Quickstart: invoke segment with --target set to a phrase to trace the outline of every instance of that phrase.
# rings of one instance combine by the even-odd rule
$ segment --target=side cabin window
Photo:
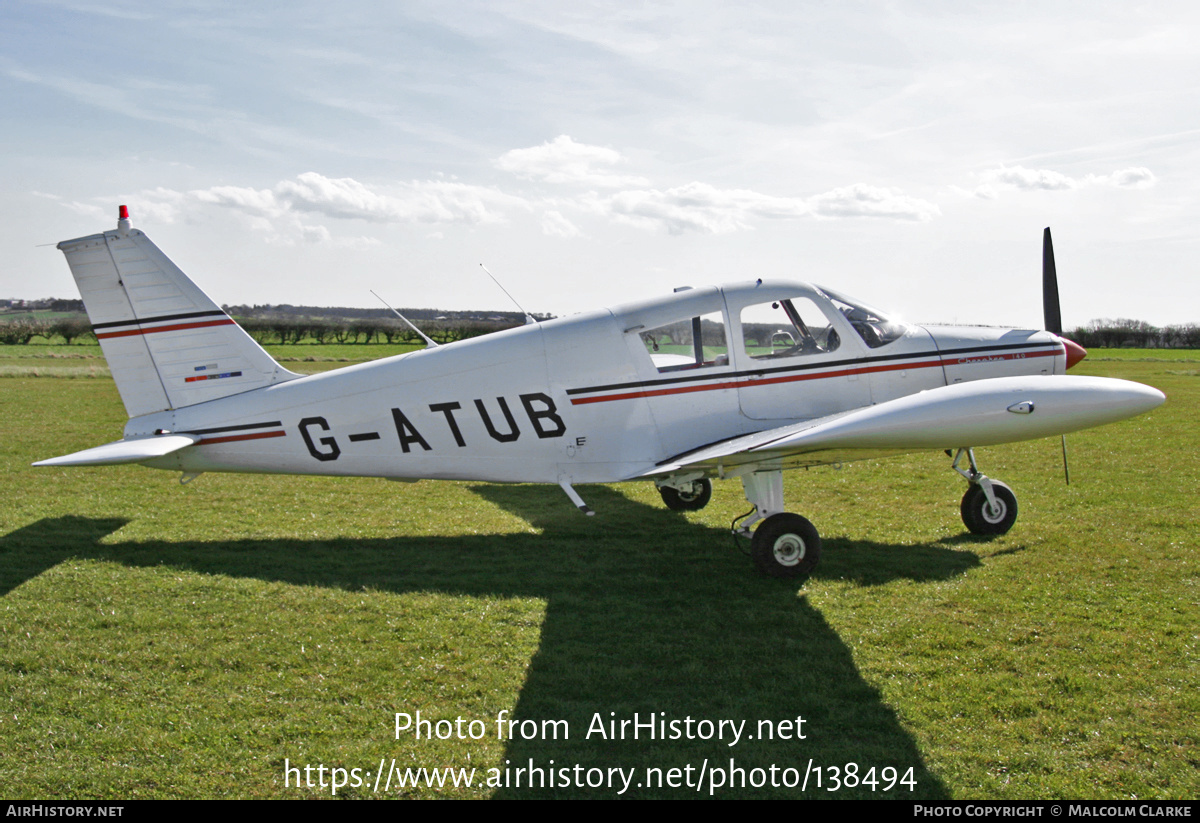
[[[793,298],[748,306],[742,309],[740,316],[745,351],[749,357],[758,360],[819,354],[835,351],[842,344],[838,333],[814,301],[806,297]]]
[[[719,311],[640,331],[639,335],[659,373],[728,365],[728,350],[723,316]]]

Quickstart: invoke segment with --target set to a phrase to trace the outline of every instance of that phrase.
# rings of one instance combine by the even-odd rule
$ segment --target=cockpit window
[[[753,359],[768,359],[825,353],[836,350],[840,344],[840,338],[818,306],[809,298],[798,297],[754,305],[743,308],[740,315],[744,346],[747,354]]]
[[[717,312],[638,332],[658,372],[665,372],[728,365],[728,353],[723,315]]]
[[[832,290],[820,287],[821,291],[831,300],[869,347],[878,348],[892,342],[905,334],[907,327],[901,322],[874,308]]]

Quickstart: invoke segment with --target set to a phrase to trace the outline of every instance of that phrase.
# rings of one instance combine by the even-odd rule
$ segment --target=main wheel
[[[991,484],[997,505],[995,511],[988,503],[987,497],[981,485],[971,484],[961,501],[960,510],[963,522],[971,533],[979,535],[1001,535],[1007,533],[1015,522],[1018,512],[1017,500],[1011,488],[1001,482],[993,480]]]
[[[777,513],[766,518],[754,532],[751,541],[751,555],[756,567],[765,574],[776,577],[787,578],[810,574],[818,562],[821,549],[821,539],[815,527],[804,517],[790,513]]]
[[[668,508],[675,511],[695,511],[704,508],[711,499],[712,491],[712,482],[705,477],[692,482],[687,489],[681,491],[669,486],[663,486],[659,488],[660,495]]]

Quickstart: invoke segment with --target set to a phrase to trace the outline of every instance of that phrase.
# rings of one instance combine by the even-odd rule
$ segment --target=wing
[[[746,466],[758,471],[839,462],[915,451],[987,446],[1063,434],[1123,419],[1158,407],[1166,398],[1159,390],[1133,382],[1109,378],[1049,375],[987,379],[941,387],[871,406],[722,441],[672,457],[639,476],[650,477],[696,468],[718,476]]]

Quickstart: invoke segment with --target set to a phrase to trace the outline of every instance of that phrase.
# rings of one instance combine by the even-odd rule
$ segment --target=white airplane
[[[1070,433],[1149,411],[1166,400],[1161,391],[1124,380],[1064,375],[1087,352],[1061,335],[1052,251],[1046,230],[1045,304],[1048,331],[907,325],[836,291],[803,283],[769,280],[682,290],[670,295],[525,326],[306,377],[284,369],[138,230],[132,230],[123,205],[116,230],[60,242],[130,418],[119,441],[33,464],[37,466],[89,466],[133,463],[182,472],[181,483],[208,471],[418,478],[557,484],[581,511],[591,515],[574,484],[653,481],[670,509],[697,510],[709,502],[712,478],[740,478],[754,511],[735,522],[734,533],[749,537],[753,562],[766,574],[787,577],[809,574],[820,555],[820,535],[806,518],[784,511],[782,473],[787,469],[928,449],[953,451],[952,467],[969,482],[960,510],[967,529],[976,534],[1005,534],[1017,518],[1017,501],[1010,487],[979,472],[972,448]]]

